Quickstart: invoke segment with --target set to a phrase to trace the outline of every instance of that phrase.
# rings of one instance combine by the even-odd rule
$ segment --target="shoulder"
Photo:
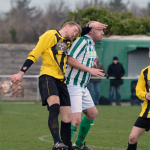
[[[81,45],[86,45],[87,43],[86,39],[82,36],[83,37],[78,37],[75,39],[74,39],[73,43],[77,43],[76,44],[78,43],[78,45],[83,44]]]
[[[44,33],[45,34],[56,34],[57,33],[58,34],[57,30],[49,30]]]
[[[113,63],[109,65],[109,67],[113,67]]]
[[[142,69],[141,73],[146,72],[147,70],[147,73],[149,69],[150,71],[150,66],[145,67],[144,69]]]
[[[118,65],[122,66],[123,65],[119,62],[118,61]]]
[[[122,64],[118,62],[118,64],[121,68],[122,67],[124,66]]]
[[[59,33],[55,30],[49,30],[47,31],[43,34],[39,37],[41,38],[42,37],[49,37],[56,36],[54,35]]]

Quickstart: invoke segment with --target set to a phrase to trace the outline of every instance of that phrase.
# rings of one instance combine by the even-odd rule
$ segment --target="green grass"
[[[52,137],[49,130],[47,121],[48,117],[48,113],[47,108],[42,106],[38,104],[2,104],[1,102],[0,107],[0,150],[51,150],[53,142]],[[95,125],[91,129],[86,138],[87,145],[92,147],[95,150],[126,150],[127,148],[128,138],[131,131],[133,125],[139,114],[141,110],[141,106],[97,106],[99,113],[95,121]],[[140,138],[138,142],[138,150],[150,150],[150,132],[145,132]],[[72,141],[74,142],[77,136],[76,133]]]

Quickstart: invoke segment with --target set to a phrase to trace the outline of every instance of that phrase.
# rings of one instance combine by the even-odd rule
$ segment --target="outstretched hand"
[[[92,68],[91,67],[89,73],[94,76],[100,77],[105,75],[103,72],[103,70]]]
[[[99,29],[103,29],[107,28],[108,25],[100,23],[101,22],[95,21],[91,21],[91,23],[89,25],[90,28]]]

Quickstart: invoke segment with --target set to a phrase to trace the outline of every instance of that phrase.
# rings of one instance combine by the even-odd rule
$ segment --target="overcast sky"
[[[51,0],[31,0],[30,6],[37,6],[42,8],[42,9],[46,8],[46,5],[50,3]],[[11,3],[9,2],[12,0],[0,0],[0,12],[5,12],[9,11],[11,7]],[[133,1],[134,2],[140,7],[146,7],[146,6],[150,0],[130,0],[130,5]],[[75,7],[77,2],[81,2],[83,0],[64,0],[66,3],[67,4],[71,7],[69,8],[72,9],[72,10],[76,8]],[[123,0],[124,3],[127,3],[128,0]],[[110,0],[105,0],[103,1],[107,2]],[[56,1],[59,2],[59,0],[55,0],[56,3]]]

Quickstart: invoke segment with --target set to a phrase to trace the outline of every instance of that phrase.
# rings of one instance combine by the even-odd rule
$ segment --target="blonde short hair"
[[[70,28],[72,26],[77,26],[79,30],[80,35],[82,32],[82,28],[81,30],[80,24],[79,26],[76,22],[72,21],[69,21],[71,22],[66,22],[62,27],[61,29],[65,27],[65,26],[69,24]]]

